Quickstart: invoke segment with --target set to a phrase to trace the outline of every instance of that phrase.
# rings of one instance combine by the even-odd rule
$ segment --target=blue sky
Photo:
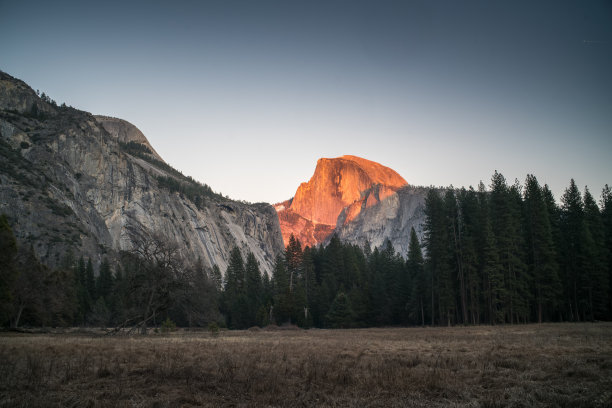
[[[139,127],[157,150],[171,165],[233,198],[251,201],[279,202],[292,196],[300,183],[311,176],[318,158],[353,154],[380,162],[399,172],[410,184],[466,186],[488,181],[496,169],[511,182],[533,172],[541,183],[548,183],[558,199],[572,177],[598,197],[604,184],[612,181],[612,1],[309,1],[41,2],[0,0],[0,69],[49,94],[53,99],[93,113],[124,118]]]

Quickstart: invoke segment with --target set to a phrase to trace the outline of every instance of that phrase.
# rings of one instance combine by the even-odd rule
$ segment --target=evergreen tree
[[[604,255],[607,268],[608,286],[608,292],[607,313],[606,320],[612,320],[612,191],[608,185],[606,184],[602,191],[600,205],[601,203],[601,212],[602,224],[604,239]]]
[[[316,275],[312,249],[310,247],[306,247],[303,252],[302,257],[302,276],[300,282],[300,291],[303,292],[304,310],[304,318],[303,325],[307,327],[311,326],[313,323],[313,304],[316,298]]]
[[[74,285],[77,302],[77,308],[75,312],[75,321],[78,324],[85,324],[86,316],[89,311],[91,300],[88,295],[86,283],[87,280],[86,275],[86,264],[83,257],[81,256],[76,266],[74,276]]]
[[[225,283],[223,297],[223,308],[226,316],[227,326],[231,328],[242,328],[243,320],[243,315],[247,312],[248,306],[245,297],[245,277],[246,273],[242,256],[238,248],[234,247],[230,252],[228,265],[225,276]]]
[[[127,320],[126,310],[128,309],[128,303],[127,298],[129,297],[127,283],[126,279],[124,279],[124,272],[121,264],[118,264],[116,267],[110,299],[108,303],[111,313],[111,325],[119,326]]]
[[[328,327],[337,328],[348,328],[354,326],[354,314],[348,297],[343,292],[339,292],[335,298],[326,317]]]
[[[269,325],[271,322],[271,312],[273,309],[273,294],[272,281],[267,273],[263,273],[262,278],[262,300],[261,305],[257,313],[257,324],[262,327]]]
[[[13,286],[18,276],[18,271],[16,267],[17,246],[15,238],[7,218],[3,213],[0,217],[0,325],[7,321],[11,313],[12,293]]]
[[[429,282],[428,278],[425,273],[424,262],[420,244],[414,228],[411,228],[407,264],[407,270],[411,277],[412,289],[410,307],[412,317],[414,321],[423,326],[425,325],[425,310],[428,304],[428,298],[429,290],[428,286]]]
[[[454,295],[453,282],[450,264],[449,253],[449,243],[447,219],[445,215],[444,202],[436,190],[430,189],[425,200],[425,223],[424,227],[425,235],[425,246],[427,250],[426,266],[429,272],[431,279],[431,285],[432,293],[430,299],[432,302],[432,326],[434,323],[435,310],[437,309],[440,323],[450,325],[454,314]]]
[[[17,279],[12,288],[12,299],[13,305],[12,309],[11,324],[12,327],[19,327],[20,323],[25,320],[26,324],[40,325],[44,324],[44,316],[47,312],[43,304],[43,300],[45,296],[46,290],[44,282],[48,273],[48,268],[41,264],[36,256],[32,247],[27,248],[20,248],[18,257],[17,268],[20,272]]]
[[[509,188],[503,175],[496,171],[492,177],[490,199],[491,225],[495,240],[499,260],[503,275],[503,286],[501,303],[503,307],[504,320],[513,323],[521,317],[525,318],[527,314],[528,297],[526,281],[528,280],[522,244],[523,236],[521,229],[520,187],[516,184]]]
[[[246,286],[245,291],[248,307],[248,315],[245,319],[247,327],[253,326],[257,324],[257,313],[262,305],[263,285],[261,275],[259,268],[259,264],[253,253],[249,251],[245,268],[246,272]]]
[[[97,326],[104,327],[108,326],[111,320],[111,312],[109,309],[103,296],[100,296],[93,305],[91,313],[90,320],[91,324]]]
[[[480,322],[480,298],[481,294],[480,285],[480,278],[478,274],[478,253],[479,231],[478,218],[479,210],[477,192],[471,187],[467,190],[463,188],[459,193],[458,198],[460,211],[459,224],[459,231],[461,238],[461,256],[462,268],[465,279],[465,288],[468,301],[468,315],[469,323],[476,324]]]
[[[381,257],[378,265],[378,269],[373,272],[382,275],[386,296],[386,302],[384,320],[387,324],[396,324],[405,323],[407,314],[406,307],[408,300],[408,292],[406,274],[404,266],[404,261],[400,259],[389,239],[386,239],[383,249],[380,253]],[[342,282],[341,291],[348,287],[352,287],[353,275],[346,273]],[[344,269],[352,272],[353,261],[345,256]]]
[[[44,303],[43,325],[50,326],[67,326],[71,325],[75,318],[74,314],[77,309],[77,300],[74,282],[74,274],[72,270],[58,269],[49,272],[43,267],[44,280],[43,282],[44,288],[43,305]]]
[[[486,317],[485,321],[490,324],[494,324],[503,322],[503,317],[502,300],[504,296],[503,274],[501,265],[499,260],[497,247],[491,223],[489,198],[482,181],[479,186],[478,196],[479,206],[479,214],[478,216],[480,228],[479,235],[479,274],[481,277],[484,306]]]
[[[96,289],[94,273],[93,265],[91,259],[88,259],[86,268],[85,279],[86,277],[85,283],[90,309],[93,304],[93,299],[97,299],[96,293]]]
[[[107,258],[104,258],[100,266],[98,278],[96,284],[96,292],[98,297],[102,297],[105,299],[105,303],[108,300],[112,290],[113,284],[113,278],[110,267],[110,264]]]
[[[584,213],[586,230],[584,246],[585,254],[585,262],[589,291],[589,308],[591,312],[591,319],[605,319],[607,312],[608,288],[609,282],[608,278],[604,228],[600,210],[589,190],[585,186],[585,192],[583,198]]]
[[[369,294],[368,303],[371,305],[368,320],[368,325],[377,326],[390,324],[389,318],[390,314],[387,291],[383,274],[381,272],[382,259],[383,257],[377,246],[371,254],[368,264],[369,278],[370,283],[368,294]]]
[[[210,278],[213,283],[214,288],[215,288],[218,293],[222,293],[221,292],[223,288],[223,280],[221,272],[218,266],[214,264],[210,273]]]
[[[585,269],[586,263],[584,245],[586,238],[586,225],[584,221],[584,210],[581,195],[573,179],[562,196],[561,221],[562,248],[563,260],[562,264],[565,298],[569,300],[568,305],[568,314],[572,320],[578,321],[587,319],[589,315],[589,288],[590,284]]]
[[[290,236],[289,243],[286,248],[285,254],[285,258],[289,275],[289,289],[292,293],[294,286],[298,279],[300,273],[300,269],[302,265],[302,250],[300,241],[291,234]]]
[[[287,269],[285,260],[283,256],[279,255],[276,259],[275,266],[273,272],[272,284],[273,288],[274,304],[273,315],[278,325],[286,322],[291,322],[291,317],[294,309],[292,295],[290,288],[290,277]]]
[[[528,251],[528,262],[533,282],[534,297],[536,306],[537,321],[540,323],[551,318],[553,310],[557,307],[557,301],[561,292],[561,284],[559,278],[549,214],[544,194],[535,176],[527,175],[524,198],[525,206],[526,240]]]
[[[466,280],[463,268],[464,267],[463,254],[463,242],[459,212],[459,208],[457,204],[457,199],[452,185],[446,192],[444,198],[445,213],[448,227],[449,245],[449,257],[450,263],[449,267],[452,272],[451,276],[456,277],[455,280],[459,284],[455,290],[459,295],[458,308],[460,312],[460,321],[464,323],[468,322],[468,305],[466,284]]]

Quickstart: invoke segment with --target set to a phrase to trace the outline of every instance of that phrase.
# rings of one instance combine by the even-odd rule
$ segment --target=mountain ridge
[[[224,272],[232,247],[237,246],[244,255],[252,251],[264,271],[271,272],[274,260],[283,248],[278,218],[272,206],[265,204],[247,204],[225,198],[166,164],[151,146],[146,138],[135,126],[124,120],[97,116],[69,107],[59,107],[49,99],[43,100],[24,82],[0,71],[0,174],[0,212],[7,214],[20,244],[33,245],[38,258],[51,266],[59,264],[63,256],[70,251],[92,258],[96,264],[104,257],[116,257],[120,251],[133,248],[132,229],[163,233],[179,245],[183,256],[193,260],[200,259],[205,267],[219,266]]]

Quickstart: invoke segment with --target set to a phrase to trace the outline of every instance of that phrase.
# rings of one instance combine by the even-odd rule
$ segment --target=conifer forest
[[[438,326],[608,320],[612,319],[612,190],[606,185],[597,200],[586,186],[582,192],[572,179],[558,203],[546,184],[542,186],[532,174],[522,183],[509,184],[501,173],[495,172],[489,185],[475,188],[431,188],[427,191],[422,239],[412,229],[407,257],[400,256],[390,243],[374,248],[343,243],[335,235],[326,244],[310,249],[291,236],[283,255],[277,257],[272,274],[262,273],[253,253],[243,258],[238,248],[232,249],[227,271],[205,268],[200,261],[179,256],[179,248],[157,235],[143,234],[133,249],[114,260],[104,258],[98,268],[75,252],[66,253],[60,267],[51,269],[39,262],[30,247],[18,245],[7,216],[0,217],[0,318],[4,326],[92,326],[141,331],[169,323],[184,327],[216,325],[233,329],[291,324],[302,327],[345,328],[392,326]]]

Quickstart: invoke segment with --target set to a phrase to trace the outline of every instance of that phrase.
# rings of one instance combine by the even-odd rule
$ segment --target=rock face
[[[103,256],[115,257],[120,250],[129,250],[133,244],[133,235],[129,232],[137,230],[160,233],[178,244],[182,255],[188,260],[201,259],[205,266],[218,265],[223,272],[226,268],[230,250],[237,245],[245,256],[249,250],[254,253],[264,271],[271,272],[274,258],[284,249],[278,219],[273,207],[267,204],[247,204],[226,199],[168,166],[154,150],[141,132],[128,122],[119,119],[95,116],[72,108],[60,107],[42,100],[24,83],[0,71],[0,213],[6,213],[19,241],[23,244],[31,244],[42,261],[52,266],[57,265],[69,250],[100,262]]]
[[[142,132],[134,125],[124,120],[112,117],[97,115],[93,115],[96,119],[110,135],[122,143],[127,143],[132,142],[139,143],[147,147],[151,152],[152,156],[161,161],[163,161],[160,155],[156,152]]]
[[[408,251],[410,236],[410,229],[414,228],[418,237],[422,242],[423,232],[425,199],[428,188],[406,186],[399,189],[392,195],[376,204],[363,209],[351,222],[344,222],[344,214],[340,215],[335,232],[341,240],[361,246],[367,242],[373,247],[382,247],[387,239],[391,241],[396,251],[405,257]]]
[[[318,160],[314,174],[309,182],[301,184],[292,199],[275,205],[280,221],[284,242],[293,234],[305,245],[312,246],[324,242],[335,232],[342,240],[362,245],[369,241],[372,246],[381,246],[386,239],[390,239],[396,249],[403,254],[407,252],[410,228],[415,227],[420,236],[422,229],[425,190],[410,187],[404,179],[393,170],[378,163],[354,156],[343,156],[338,158],[329,159],[323,158]]]

